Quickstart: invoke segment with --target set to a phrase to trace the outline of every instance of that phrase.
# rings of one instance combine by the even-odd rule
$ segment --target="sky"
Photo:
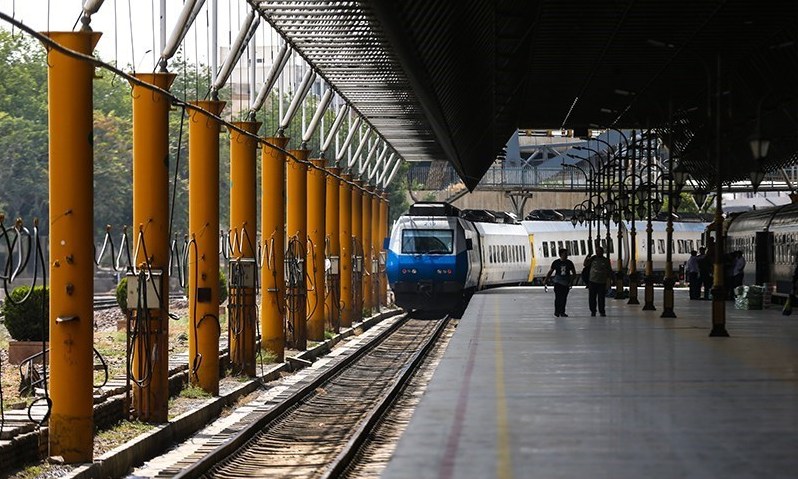
[[[159,21],[160,13],[159,0],[105,0],[97,13],[92,16],[91,29],[103,34],[97,46],[98,55],[106,62],[115,61],[120,66],[135,65],[137,71],[151,71],[160,54],[161,46]],[[81,27],[75,25],[82,13],[83,0],[0,0],[0,11],[19,20],[38,31],[70,31]],[[218,28],[219,45],[229,45],[238,33],[239,27],[249,7],[243,0],[217,0],[219,13]],[[209,64],[208,38],[210,29],[209,10],[212,0],[207,0],[195,23],[199,28],[192,27],[186,36],[184,43],[187,58]],[[167,39],[171,35],[183,4],[182,0],[166,0],[166,31]],[[259,46],[276,44],[276,36],[267,25],[262,24],[256,36],[256,42]],[[0,21],[0,29],[12,29],[10,24]]]

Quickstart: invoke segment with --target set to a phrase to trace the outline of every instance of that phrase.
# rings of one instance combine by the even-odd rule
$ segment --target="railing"
[[[584,175],[577,170],[571,168],[551,167],[524,167],[504,168],[499,165],[494,165],[486,172],[476,189],[522,189],[527,188],[584,189],[586,181]],[[413,164],[408,171],[408,183],[414,190],[443,190],[450,186],[461,182],[460,178],[450,164],[431,165],[426,163],[423,164]],[[788,190],[783,173],[779,170],[767,173],[760,187],[760,191],[775,190],[784,191]],[[794,187],[798,186],[798,168],[786,168],[787,174]],[[741,182],[730,187],[734,190],[750,190],[750,183]],[[691,190],[688,184],[686,191]]]

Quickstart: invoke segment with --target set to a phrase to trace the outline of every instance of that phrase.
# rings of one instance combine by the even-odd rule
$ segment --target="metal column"
[[[92,80],[95,69],[89,64],[49,47],[47,56],[49,123],[50,267],[49,315],[50,331],[50,390],[53,403],[49,423],[49,455],[63,457],[67,463],[91,462],[93,450],[93,241],[93,165]],[[100,36],[98,32],[49,32],[46,36],[67,48],[90,55]]]
[[[372,259],[370,264],[371,268],[371,292],[373,310],[379,311],[381,306],[380,295],[380,285],[381,281],[379,260],[382,243],[380,233],[381,228],[380,205],[379,191],[372,188],[371,195],[371,255]]]
[[[295,349],[302,351],[307,349],[307,325],[306,308],[307,294],[305,276],[308,272],[306,263],[307,235],[307,166],[304,162],[309,154],[309,150],[289,150],[289,152],[299,160],[287,159],[287,169],[286,182],[287,186],[286,201],[287,208],[286,225],[286,233],[288,241],[285,260],[287,275],[286,279],[287,297],[288,329],[288,344]]]
[[[387,250],[384,249],[384,241],[388,238],[389,212],[388,193],[383,191],[379,202],[380,216],[379,245],[381,254],[380,275],[380,301],[383,306],[388,306],[388,298],[387,291],[388,287],[387,280],[386,264],[387,258]]]
[[[285,303],[285,285],[284,264],[285,242],[285,152],[263,144],[262,161],[262,206],[261,210],[262,250],[261,289],[262,294],[261,315],[261,348],[275,355],[275,360],[281,363],[284,359],[285,341],[284,321]],[[271,137],[264,140],[270,144],[282,149],[287,145],[289,137]]]
[[[352,262],[352,298],[353,304],[352,309],[353,313],[352,318],[352,322],[361,322],[363,315],[362,290],[363,261],[362,223],[362,181],[356,179],[351,189],[351,208]]]
[[[230,225],[233,247],[227,276],[229,285],[228,316],[228,336],[230,361],[233,373],[243,373],[251,377],[256,376],[256,333],[257,315],[255,278],[257,273],[256,262],[257,226],[256,195],[257,177],[257,139],[231,128],[230,187]],[[261,122],[234,122],[234,126],[248,133],[257,134]]]
[[[161,300],[157,309],[150,309],[147,304],[139,305],[131,311],[131,328],[141,328],[142,334],[136,334],[132,348],[134,357],[132,377],[142,379],[135,381],[132,389],[134,414],[140,421],[161,423],[168,422],[169,375],[168,358],[169,342],[168,329],[169,293],[168,268],[170,256],[169,245],[169,111],[171,102],[169,98],[146,87],[132,84],[133,126],[133,224],[141,226],[141,233],[136,242],[140,245],[135,263],[144,273],[140,278],[157,284],[158,295]],[[177,75],[170,73],[134,74],[137,79],[165,90],[169,89]],[[133,287],[130,283],[138,278],[128,277],[128,288]],[[151,271],[158,271],[159,275],[148,276]],[[147,287],[146,283],[137,286]]]
[[[363,308],[365,316],[370,316],[373,308],[372,297],[373,288],[372,269],[372,225],[373,221],[372,214],[372,201],[371,199],[374,187],[370,185],[366,185],[361,195],[362,203],[361,221],[362,225],[361,233],[363,254],[362,287]]]
[[[220,123],[205,112],[218,116],[226,103],[220,101],[203,101],[190,102],[203,110],[191,109],[189,127],[189,223],[188,289],[189,315],[189,377],[191,384],[198,387],[215,396],[219,393],[219,340],[220,334],[219,307],[219,145]]]
[[[340,324],[341,328],[348,328],[352,326],[354,311],[352,258],[354,254],[352,228],[353,223],[352,214],[353,197],[351,179],[351,175],[344,174],[340,183],[339,190],[339,278],[340,290],[339,303],[341,311]]]
[[[314,159],[310,161],[314,167],[309,168],[307,176],[307,239],[308,247],[306,261],[308,271],[307,278],[308,309],[307,338],[312,341],[324,341],[325,319],[325,205],[326,194],[325,190],[326,174],[323,159]]]
[[[340,221],[340,185],[338,177],[341,169],[337,167],[330,167],[326,176],[325,227],[327,244],[326,257],[330,262],[330,269],[327,273],[325,311],[327,327],[335,333],[340,332],[340,312],[341,308],[340,301],[340,278],[339,274],[340,262],[340,231],[339,227]]]

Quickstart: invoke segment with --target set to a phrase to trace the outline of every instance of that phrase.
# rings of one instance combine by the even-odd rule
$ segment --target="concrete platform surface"
[[[798,316],[782,316],[778,307],[762,311],[736,311],[732,302],[726,302],[728,338],[709,338],[711,301],[688,301],[686,290],[676,291],[676,319],[661,319],[662,291],[656,291],[656,311],[644,311],[621,300],[607,299],[607,317],[589,317],[586,289],[577,286],[570,293],[566,318],[553,317],[553,291],[540,288],[502,288],[474,295],[428,388],[382,478],[794,478],[798,477]]]

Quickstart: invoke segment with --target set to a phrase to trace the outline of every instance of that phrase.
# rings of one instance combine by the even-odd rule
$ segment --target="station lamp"
[[[706,201],[708,194],[706,190],[701,189],[693,191],[692,196],[697,207],[700,211]]]

